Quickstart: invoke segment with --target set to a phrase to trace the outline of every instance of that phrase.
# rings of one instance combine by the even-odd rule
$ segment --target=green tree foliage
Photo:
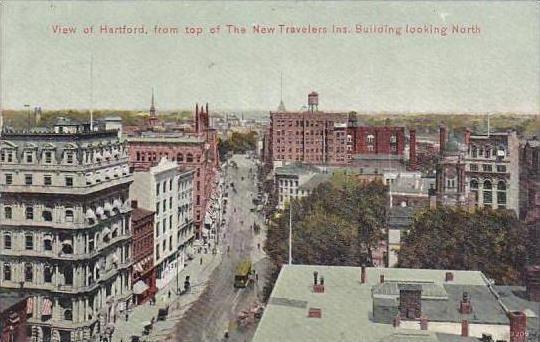
[[[293,262],[297,264],[342,265],[371,264],[371,252],[383,237],[383,230],[385,219],[385,208],[386,188],[381,182],[373,182],[366,185],[362,185],[349,176],[340,176],[318,186],[310,196],[292,203],[293,209],[292,219],[293,223]],[[270,221],[265,249],[276,266],[288,262],[289,209],[287,208]]]
[[[233,132],[229,138],[225,140],[220,138],[218,141],[218,147],[221,159],[224,159],[226,155],[230,152],[236,154],[241,154],[250,151],[255,150],[257,145],[257,132],[253,131],[246,132],[248,133]]]
[[[469,212],[459,208],[440,207],[435,210],[427,210],[419,212],[415,215],[411,229],[402,239],[402,243],[399,253],[399,267],[440,269],[479,270],[500,284],[508,284],[519,283],[520,275],[526,260],[526,252],[527,230],[520,222],[511,211],[485,209]]]

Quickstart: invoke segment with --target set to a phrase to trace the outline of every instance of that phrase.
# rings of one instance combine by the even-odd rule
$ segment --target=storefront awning
[[[147,290],[149,289],[148,285],[141,280],[140,280],[134,284],[133,287],[133,293],[139,295],[143,293]]]

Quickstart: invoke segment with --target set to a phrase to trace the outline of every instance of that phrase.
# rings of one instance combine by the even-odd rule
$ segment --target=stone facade
[[[128,165],[127,144],[119,139],[116,131],[91,131],[89,125],[72,123],[62,118],[52,130],[30,133],[3,132],[0,142],[0,273],[0,287],[30,294],[32,316],[28,318],[32,333],[32,341],[81,341],[108,335],[119,314],[131,301],[131,240],[129,190],[132,179]]]
[[[449,137],[446,127],[440,127],[440,155],[437,167],[437,199],[439,203],[447,205],[473,205],[481,208],[488,206],[494,209],[510,209],[519,214],[519,142],[515,131],[473,135],[468,129],[461,143],[456,137]]]
[[[158,288],[162,288],[175,276],[176,272],[182,269],[186,259],[186,249],[191,246],[194,238],[193,211],[192,193],[193,189],[193,179],[194,171],[189,170],[179,171],[177,163],[163,157],[157,166],[150,167],[149,171],[135,171],[134,176],[134,183],[131,194],[132,199],[137,201],[139,207],[155,212],[154,227],[154,257]]]
[[[540,246],[540,142],[535,138],[525,142],[521,147],[520,156],[520,217],[527,225],[529,230],[530,238],[533,248],[531,248],[530,263],[540,266],[540,249],[536,246]]]

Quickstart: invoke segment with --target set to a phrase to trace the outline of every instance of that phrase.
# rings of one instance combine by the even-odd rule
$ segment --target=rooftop
[[[378,323],[373,320],[373,291],[379,284],[380,275],[384,275],[388,292],[379,293],[379,298],[385,298],[390,306],[395,299],[392,282],[423,284],[431,288],[429,292],[436,298],[429,301],[423,300],[428,317],[461,321],[457,309],[459,303],[440,305],[447,298],[455,299],[465,289],[470,292],[475,311],[482,311],[474,319],[507,325],[508,321],[501,307],[497,306],[496,298],[491,296],[484,275],[478,271],[453,271],[453,280],[450,284],[445,282],[446,270],[383,268],[366,268],[367,280],[365,284],[360,283],[360,267],[293,265],[283,265],[265,311],[252,342],[299,341],[321,342],[348,341],[372,341],[471,341],[471,338],[463,338],[458,335],[449,335],[431,331],[422,331],[400,327],[394,328],[392,324]],[[315,293],[312,289],[314,271],[324,278],[324,293]],[[321,318],[308,317],[309,308],[320,308]]]
[[[314,176],[310,178],[307,182],[298,187],[300,188],[298,189],[304,190],[311,191],[321,184],[330,180],[331,176],[327,174],[315,174]]]
[[[142,208],[139,207],[132,210],[132,214],[131,215],[132,221],[138,221],[141,219],[151,215],[155,212]]]
[[[311,165],[298,163],[294,163],[283,166],[275,168],[275,175],[302,175],[315,172],[315,173],[320,172],[317,168]]]

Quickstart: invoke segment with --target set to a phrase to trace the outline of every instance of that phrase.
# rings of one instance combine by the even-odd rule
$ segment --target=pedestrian
[[[260,250],[260,243],[257,243],[258,250]]]
[[[200,261],[200,265],[204,264],[203,263],[203,259],[201,255]]]
[[[169,289],[168,293],[168,297],[170,300],[171,296],[171,292]]]
[[[125,313],[125,320],[128,321],[129,317],[129,315],[127,311]]]
[[[256,282],[258,283],[258,273],[255,273]]]
[[[230,250],[230,246],[227,246],[227,254],[228,254]]]

